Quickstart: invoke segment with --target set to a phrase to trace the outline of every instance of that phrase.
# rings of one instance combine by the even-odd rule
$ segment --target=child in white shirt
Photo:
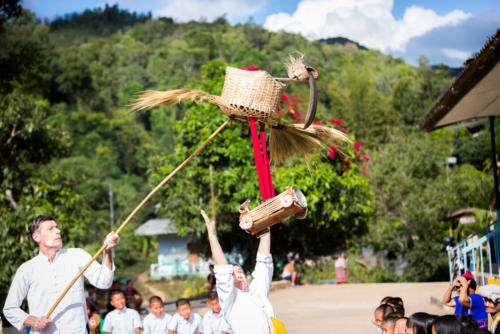
[[[275,312],[268,298],[273,272],[273,263],[270,251],[271,238],[270,231],[260,236],[255,269],[252,275],[253,279],[250,285],[248,285],[242,268],[237,264],[228,264],[215,233],[215,222],[211,221],[203,210],[201,212],[206,224],[210,244],[213,258],[215,263],[216,287],[224,315],[234,334],[249,333],[269,334],[273,333],[273,322],[270,317],[276,318]]]
[[[188,299],[184,298],[181,298],[176,301],[176,305],[177,309],[176,314],[172,318],[168,326],[168,334],[202,334],[202,319],[200,315],[191,312],[192,308]]]
[[[105,332],[109,334],[141,334],[142,323],[138,312],[125,306],[126,302],[123,292],[119,290],[112,290],[110,304],[116,308],[106,315],[102,329]]]
[[[231,333],[229,325],[225,319],[222,312],[217,293],[218,292],[212,291],[208,293],[207,300],[207,306],[211,309],[203,316],[203,334],[227,334]]]
[[[149,313],[143,320],[143,324],[144,334],[163,334],[167,333],[168,329],[168,325],[172,317],[172,316],[164,312],[164,304],[162,300],[159,296],[154,296],[149,299]]]

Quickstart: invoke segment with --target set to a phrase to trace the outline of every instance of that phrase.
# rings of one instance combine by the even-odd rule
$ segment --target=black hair
[[[466,279],[469,283],[469,289],[476,290],[477,286],[477,284],[475,280],[467,277],[465,277]],[[468,294],[468,291],[467,292]]]
[[[412,314],[409,318],[407,322],[407,328],[412,330],[413,334],[432,334],[432,326],[435,316],[424,312],[419,312]]]
[[[391,315],[389,315],[383,319],[382,324],[386,323],[390,323],[392,324],[392,328],[394,328],[396,322],[400,317],[393,315],[389,314]]]
[[[391,298],[387,299],[385,303],[390,304],[394,306],[395,305],[399,305],[404,306],[404,305],[403,301],[401,297],[389,297]]]
[[[209,301],[218,299],[218,296],[216,291],[210,291],[207,295],[207,300]]]
[[[150,305],[155,301],[157,301],[161,303],[162,305],[163,303],[163,302],[161,298],[162,297],[157,296],[154,296],[150,297],[149,301],[149,305]]]
[[[459,322],[460,322],[463,328],[467,331],[471,331],[479,329],[479,326],[476,320],[473,319],[472,315],[457,315],[456,317]]]
[[[437,334],[462,334],[466,332],[462,326],[459,320],[453,315],[444,315],[436,318],[433,323],[433,326]]]
[[[185,298],[180,298],[176,300],[176,306],[177,308],[183,305],[190,305],[189,299]]]
[[[214,268],[214,264],[210,264],[209,267],[210,268]]]
[[[114,295],[120,294],[124,295],[122,291],[118,289],[113,289],[110,294],[110,299],[112,299]]]
[[[39,216],[35,217],[29,225],[29,231],[31,236],[37,231],[42,223],[46,221],[56,221],[54,218],[48,215],[37,215]]]
[[[387,300],[392,299],[390,298],[394,298],[390,296],[387,296],[383,298],[382,299],[380,302],[380,304],[386,304]]]
[[[392,307],[393,306],[391,306],[387,304],[382,304],[377,307],[374,312],[382,312],[382,319],[384,320],[388,315],[394,311]]]

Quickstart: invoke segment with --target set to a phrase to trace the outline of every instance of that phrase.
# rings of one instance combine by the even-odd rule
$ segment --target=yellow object
[[[500,279],[496,279],[496,284],[499,285],[500,285]]]
[[[495,284],[496,282],[495,283],[495,278],[493,277],[488,277],[488,284]]]
[[[273,334],[287,334],[286,330],[283,323],[279,320],[273,317],[271,317],[271,320],[273,324]]]

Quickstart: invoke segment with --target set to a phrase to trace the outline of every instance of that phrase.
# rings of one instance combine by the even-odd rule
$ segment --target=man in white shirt
[[[33,333],[86,333],[87,316],[85,302],[83,276],[78,279],[52,313],[51,319],[47,319],[45,316],[64,290],[91,258],[87,252],[79,248],[63,249],[61,235],[56,220],[50,216],[42,215],[36,217],[29,226],[29,230],[34,241],[38,244],[40,251],[38,255],[20,266],[17,271],[11,284],[3,310],[6,318],[14,327],[20,331],[26,326],[31,326]],[[94,261],[83,274],[91,284],[101,289],[109,288],[113,282],[114,267],[111,256],[111,249],[118,243],[118,235],[112,231],[105,238],[106,249],[103,256],[103,266]],[[21,305],[26,296],[28,301],[29,315],[21,309]]]
[[[231,333],[229,325],[225,319],[222,312],[218,297],[217,292],[213,291],[209,291],[207,298],[207,306],[211,309],[203,316],[203,334],[227,334]]]
[[[257,254],[257,260],[254,272],[252,274],[253,279],[250,285],[248,285],[242,268],[236,264],[228,264],[215,233],[215,221],[210,221],[203,209],[201,212],[206,224],[212,254],[215,264],[216,286],[219,299],[226,319],[234,334],[249,333],[269,334],[273,333],[273,323],[270,317],[275,317],[275,312],[268,298],[273,271],[273,263],[270,251],[271,238],[269,231],[261,236]]]

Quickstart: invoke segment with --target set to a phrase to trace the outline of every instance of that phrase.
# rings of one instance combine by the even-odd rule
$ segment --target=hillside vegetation
[[[0,220],[2,228],[0,232],[0,300],[4,299],[7,288],[18,266],[37,252],[30,239],[27,226],[34,215],[46,213],[58,218],[66,245],[96,250],[109,228],[109,184],[113,184],[116,225],[120,223],[155,185],[196,148],[227,117],[212,105],[187,103],[132,114],[128,108],[136,92],[149,89],[197,88],[220,95],[226,65],[238,67],[255,66],[280,77],[287,76],[283,64],[298,51],[306,55],[306,63],[319,70],[318,88],[319,96],[317,120],[346,130],[358,144],[343,155],[336,147],[319,153],[306,162],[297,158],[284,165],[271,168],[278,192],[288,185],[298,186],[308,197],[310,212],[306,221],[288,221],[273,228],[273,254],[282,261],[291,250],[309,258],[364,244],[405,256],[410,260],[404,278],[410,280],[440,279],[446,258],[441,240],[447,233],[446,215],[462,207],[487,208],[491,188],[488,131],[473,137],[465,130],[442,130],[426,135],[418,126],[419,121],[452,81],[449,68],[442,66],[431,67],[422,55],[418,68],[375,50],[360,49],[353,43],[330,43],[308,40],[296,34],[271,32],[251,23],[231,26],[223,17],[211,22],[177,23],[168,18],[151,19],[151,15],[139,15],[107,6],[100,10],[89,10],[42,24],[27,10],[1,24],[0,75]],[[208,164],[214,164],[219,232],[224,248],[242,249],[249,265],[258,239],[247,235],[238,227],[238,205],[249,198],[252,207],[259,203],[258,181],[254,166],[248,124],[235,121],[140,211],[123,233],[117,252],[118,268],[154,258],[156,249],[154,240],[133,236],[133,230],[150,217],[174,218],[180,233],[200,238],[203,253],[207,251],[205,229],[199,214],[201,208],[209,209],[210,198]],[[289,99],[282,104],[283,119],[290,122],[301,118],[307,106],[308,88],[306,84],[290,84],[285,93]],[[458,165],[446,166],[446,156],[458,156]]]

